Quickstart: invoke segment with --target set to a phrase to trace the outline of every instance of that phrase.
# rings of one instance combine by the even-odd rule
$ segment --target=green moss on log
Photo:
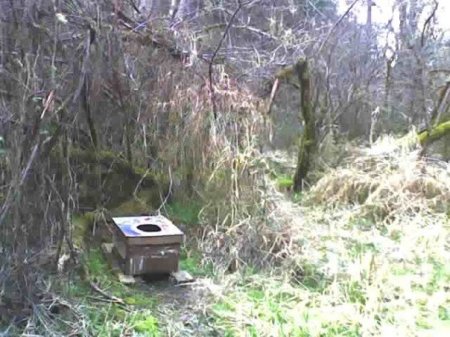
[[[446,121],[446,122],[441,123],[432,128],[431,131],[427,130],[423,131],[422,132],[418,134],[418,138],[421,145],[425,146],[430,144],[438,140],[447,135],[450,135],[450,121]]]

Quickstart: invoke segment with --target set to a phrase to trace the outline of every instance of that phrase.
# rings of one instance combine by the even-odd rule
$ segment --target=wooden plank
[[[114,253],[113,251],[114,245],[111,243],[103,243],[101,246],[102,250],[110,265],[113,272],[117,275],[119,282],[120,282],[127,285],[135,284],[136,280],[133,276],[129,275],[125,275],[120,267],[118,260],[114,257]]]

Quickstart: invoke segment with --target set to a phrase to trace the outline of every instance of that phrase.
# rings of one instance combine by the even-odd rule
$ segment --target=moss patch
[[[291,176],[285,175],[281,175],[276,178],[277,187],[282,190],[289,190],[292,188],[293,184],[293,179]]]
[[[72,216],[73,234],[73,238],[74,244],[78,247],[85,248],[86,241],[91,232],[95,219],[95,212],[87,212],[83,214],[75,214]]]
[[[180,269],[188,272],[194,276],[209,276],[213,275],[213,267],[211,263],[205,264],[207,265],[202,264],[202,260],[199,252],[193,251],[189,251],[183,250],[181,253],[180,260],[179,265],[180,263]]]
[[[197,225],[199,222],[199,214],[201,210],[202,206],[201,202],[197,200],[187,200],[185,201],[175,201],[171,203],[166,207],[167,215],[174,223],[181,223],[187,225]]]

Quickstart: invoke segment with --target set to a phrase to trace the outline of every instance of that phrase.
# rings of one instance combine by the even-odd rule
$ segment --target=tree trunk
[[[372,6],[374,5],[373,0],[367,0],[367,17],[366,26],[368,43],[371,48],[372,44],[372,38],[373,32],[372,27]]]
[[[301,112],[304,123],[304,128],[299,149],[297,166],[294,178],[294,183],[293,187],[294,191],[298,192],[302,190],[303,184],[311,165],[316,147],[315,118],[314,117],[311,102],[311,87],[310,74],[307,60],[302,59],[297,62],[295,68],[295,72],[298,78],[300,84],[301,106]]]

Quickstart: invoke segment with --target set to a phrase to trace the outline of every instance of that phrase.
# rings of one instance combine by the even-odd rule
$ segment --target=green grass
[[[254,336],[263,337],[307,337],[311,336],[330,337],[344,336],[355,337],[360,336],[359,327],[356,323],[345,319],[338,320],[324,312],[310,308],[311,304],[310,297],[310,292],[302,287],[290,286],[281,280],[277,281],[273,276],[254,275],[237,282],[235,286],[224,294],[218,302],[211,306],[210,314],[213,318],[214,326],[220,331],[219,336],[242,337]],[[363,302],[363,296],[360,289],[353,285],[352,294],[356,301]]]
[[[375,227],[374,221],[373,220],[358,216],[354,216],[356,217],[352,217],[348,225],[349,229],[355,228],[362,231],[368,231]]]
[[[303,287],[307,289],[312,292],[323,292],[328,285],[330,281],[320,272],[316,266],[305,261],[302,264],[301,268],[295,272],[293,279],[294,283]]]
[[[350,255],[354,257],[358,257],[363,255],[368,252],[377,253],[377,249],[375,245],[372,243],[363,243],[356,241],[357,242],[352,242],[351,246],[349,247]]]
[[[361,335],[359,327],[360,326],[348,324],[350,325],[334,324],[325,324],[323,327],[324,331],[318,336],[323,337],[360,337]]]
[[[211,263],[205,264],[207,265],[202,264],[200,253],[194,250],[182,250],[180,255],[179,268],[188,272],[194,276],[200,277],[203,276],[212,276],[214,273],[213,267]]]
[[[427,237],[430,231],[423,222],[401,225],[385,226],[352,212],[350,208],[335,207],[331,209],[302,203],[300,215],[305,218],[305,230],[301,234],[304,245],[297,255],[288,256],[288,264],[269,271],[254,270],[250,267],[239,274],[224,274],[220,279],[214,276],[213,265],[204,265],[202,253],[190,247],[181,251],[180,268],[196,276],[199,282],[205,281],[205,288],[185,288],[186,297],[194,296],[193,302],[186,305],[172,300],[135,287],[124,286],[117,281],[99,250],[91,250],[85,257],[86,265],[92,278],[107,292],[124,300],[130,312],[119,306],[93,301],[90,297],[97,296],[86,283],[75,280],[67,283],[71,299],[80,299],[89,335],[107,337],[129,335],[155,337],[170,335],[178,336],[279,337],[357,337],[369,329],[373,329],[373,336],[385,334],[383,328],[392,329],[392,335],[404,335],[445,336],[450,335],[450,298],[447,293],[450,282],[450,269],[446,255],[442,255],[447,229]],[[168,216],[176,222],[194,226],[198,224],[199,203],[177,202],[168,205]],[[436,230],[441,218],[433,218],[432,229]],[[300,202],[304,194],[286,196]],[[178,320],[187,313],[187,322]],[[211,329],[199,333],[198,327]],[[189,333],[184,330],[187,326],[193,326]],[[396,254],[398,246],[401,254]]]
[[[288,190],[292,188],[293,184],[293,180],[292,176],[286,175],[280,175],[276,177],[276,183],[278,188],[282,190]]]
[[[124,300],[126,304],[141,308],[147,308],[145,309],[155,308],[157,304],[157,301],[155,297],[149,296],[148,292],[125,285],[119,282],[115,274],[111,270],[102,252],[98,249],[91,249],[87,255],[86,253],[86,265],[92,279],[95,279],[103,288],[107,288],[111,294]]]
[[[343,283],[342,287],[344,288],[343,291],[347,296],[347,300],[351,303],[355,303],[363,305],[367,304],[366,303],[367,297],[364,291],[364,287],[360,284],[362,283],[354,282],[355,281],[347,283]]]
[[[152,314],[158,304],[157,298],[150,293],[148,289],[126,286],[119,282],[117,278],[110,268],[105,258],[99,249],[92,249],[88,252],[84,254],[83,260],[89,274],[90,280],[94,282],[104,291],[123,300],[126,304],[128,308],[118,304],[104,302],[95,300],[96,297],[101,297],[99,294],[93,291],[88,283],[76,277],[68,281],[62,282],[62,293],[65,297],[78,302],[81,306],[86,329],[89,335],[103,337],[116,337],[124,336],[126,331],[134,330],[139,336],[148,337],[157,337],[162,336],[160,333],[160,325],[158,319]]]
[[[161,336],[160,332],[158,319],[149,313],[141,313],[136,316],[133,325],[134,331],[138,332],[141,336],[150,337],[157,337]]]
[[[418,255],[407,263],[385,260],[384,251],[367,238],[367,228],[377,229],[363,219],[358,219],[349,226],[347,221],[343,221],[341,231],[360,233],[365,236],[351,235],[342,240],[335,233],[323,232],[321,239],[322,243],[339,241],[344,252],[338,257],[347,263],[357,263],[359,270],[359,277],[331,279],[323,274],[320,264],[328,262],[325,255],[320,262],[312,263],[306,255],[296,268],[290,268],[289,273],[265,275],[260,271],[255,272],[250,269],[242,274],[225,276],[226,280],[214,280],[220,284],[226,284],[221,293],[210,298],[199,298],[198,303],[205,307],[206,316],[196,316],[204,324],[213,328],[217,336],[240,337],[360,337],[364,321],[358,315],[373,306],[374,292],[379,292],[376,310],[371,313],[373,321],[379,326],[392,324],[395,328],[402,327],[403,322],[398,313],[404,311],[414,315],[407,328],[438,334],[450,330],[450,300],[442,301],[433,310],[431,297],[443,292],[450,283],[450,269],[443,259],[425,255]],[[165,336],[168,321],[157,315],[155,309],[162,305],[155,297],[132,287],[126,287],[118,283],[113,276],[100,251],[92,249],[86,257],[86,264],[91,275],[99,281],[103,289],[122,299],[132,307],[132,312],[127,312],[118,306],[102,306],[88,302],[89,333],[98,337],[121,336],[125,328],[139,336]],[[181,251],[180,268],[198,277],[212,278],[214,274],[212,265],[203,266],[201,253],[193,249]],[[371,255],[375,257],[375,264],[387,264],[388,268],[383,271],[385,279],[378,279],[378,286],[371,286],[369,282],[375,282],[367,276],[379,270],[369,272]],[[406,233],[392,234],[392,230],[386,232],[379,230],[375,234],[394,242],[401,241]],[[77,284],[71,291],[78,296],[85,297],[92,293],[88,286]],[[428,266],[425,275],[421,276],[420,266]],[[407,298],[411,294],[419,297],[411,301]],[[410,281],[410,290],[405,290]]]
[[[432,264],[433,268],[432,276],[426,287],[426,291],[429,295],[439,290],[446,285],[450,285],[450,266],[438,261],[434,259],[430,259],[430,263]]]
[[[449,302],[446,306],[442,305],[438,307],[438,318],[443,321],[450,321],[450,304]]]
[[[136,332],[135,336],[150,337],[162,337],[159,320],[148,310],[136,310],[132,312],[125,311],[113,306],[103,304],[102,306],[98,305],[92,306],[86,306],[83,311],[87,333],[92,336],[105,337],[121,337],[128,334],[132,331]]]
[[[199,221],[199,215],[202,205],[200,201],[196,200],[187,200],[185,201],[176,201],[171,203],[166,207],[167,215],[173,222],[177,223],[181,223],[187,225],[198,225]]]
[[[85,253],[82,259],[88,272],[90,280],[95,282],[102,290],[125,301],[126,307],[116,304],[106,303],[93,299],[101,296],[90,288],[89,283],[76,277],[68,281],[61,282],[63,296],[73,301],[80,303],[86,326],[86,330],[89,335],[103,337],[117,337],[125,335],[126,331],[134,331],[135,336],[146,337],[162,337],[166,335],[162,332],[171,320],[163,319],[156,314],[156,310],[166,299],[163,294],[153,295],[151,291],[151,286],[140,285],[126,286],[119,282],[116,276],[111,270],[107,261],[100,249],[92,249]],[[193,275],[199,277],[213,274],[211,265],[202,266],[201,257],[197,252],[184,250],[180,260],[181,269],[189,271]],[[168,298],[170,300],[170,292],[167,292]]]
[[[85,255],[86,259],[85,260],[86,266],[91,276],[103,278],[108,277],[113,277],[112,273],[100,249],[92,249]]]

